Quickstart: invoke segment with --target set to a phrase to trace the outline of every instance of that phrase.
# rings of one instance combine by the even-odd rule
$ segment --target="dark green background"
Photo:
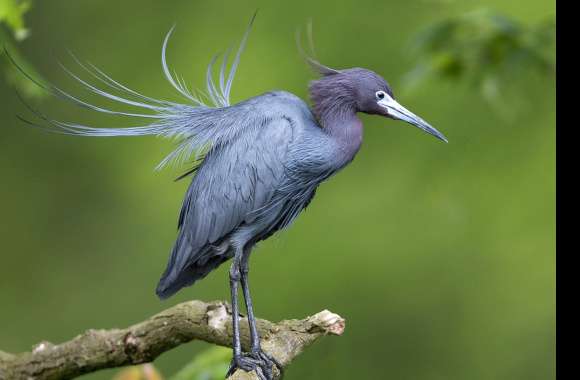
[[[260,245],[252,260],[253,293],[258,316],[273,320],[305,316],[327,308],[347,318],[347,329],[343,337],[325,340],[300,357],[288,370],[287,379],[483,379],[545,379],[554,378],[555,330],[555,98],[553,78],[530,78],[519,93],[530,104],[509,122],[497,115],[473,88],[435,81],[399,101],[441,130],[451,142],[446,145],[400,122],[366,116],[364,144],[354,163],[321,187],[314,202],[290,229]],[[155,298],[154,289],[176,234],[176,221],[187,181],[171,182],[181,171],[177,169],[154,173],[153,168],[173,147],[172,143],[153,138],[85,139],[45,133],[24,126],[14,118],[16,113],[29,115],[5,81],[0,82],[0,349],[13,352],[26,350],[41,339],[59,343],[88,328],[123,327],[183,300],[228,298],[227,267],[222,267],[202,282],[164,303]],[[124,0],[120,1],[51,1],[37,1],[25,20],[33,34],[19,46],[26,58],[46,77],[82,95],[57,65],[69,48],[125,84],[154,97],[178,99],[160,73],[160,50],[163,37],[174,22],[178,24],[167,53],[171,64],[190,83],[203,87],[205,67],[212,55],[238,41],[255,7],[260,9],[232,91],[235,102],[271,89],[286,89],[306,99],[306,84],[313,76],[298,55],[294,40],[295,29],[313,18],[318,56],[328,65],[340,68],[360,65],[383,74],[397,93],[402,77],[416,63],[408,48],[412,36],[432,21],[485,6],[527,24],[555,15],[555,3],[543,0],[493,1],[283,1],[257,2]],[[128,125],[130,121],[103,116],[48,98],[38,106],[53,117],[101,126]],[[155,364],[169,376],[207,345],[195,342],[163,355]],[[115,371],[103,371],[86,379],[109,379]]]

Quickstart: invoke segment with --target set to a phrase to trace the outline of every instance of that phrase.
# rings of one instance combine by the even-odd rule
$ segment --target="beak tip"
[[[448,143],[447,138],[443,134],[419,117],[415,115],[396,102],[392,98],[390,102],[391,103],[382,105],[379,101],[379,104],[388,110],[387,115],[392,118],[404,121],[415,126],[419,128],[425,132],[432,135],[443,142]]]
[[[449,142],[447,138],[440,132],[438,131],[434,128],[429,126],[430,128],[426,130],[427,132],[431,134],[438,139],[444,142],[444,143],[448,143]]]

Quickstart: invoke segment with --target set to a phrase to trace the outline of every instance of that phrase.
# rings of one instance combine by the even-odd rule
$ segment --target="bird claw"
[[[249,353],[244,353],[238,357],[233,358],[226,376],[228,378],[238,369],[248,372],[254,371],[260,380],[274,380],[273,366],[275,365],[280,373],[280,377],[282,379],[283,369],[280,363],[273,357],[261,350]]]

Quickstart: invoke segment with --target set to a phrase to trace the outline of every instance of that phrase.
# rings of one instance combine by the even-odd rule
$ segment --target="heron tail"
[[[231,257],[225,252],[216,255],[215,247],[207,245],[197,249],[188,243],[183,233],[181,231],[172,251],[167,266],[158,283],[156,290],[157,296],[161,299],[167,299],[183,288],[193,285],[197,281],[205,277],[212,271]]]

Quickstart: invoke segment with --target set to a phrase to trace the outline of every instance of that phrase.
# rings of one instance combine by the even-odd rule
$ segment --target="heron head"
[[[401,120],[417,127],[443,141],[447,142],[445,136],[421,118],[410,111],[397,102],[389,85],[381,76],[370,70],[361,68],[355,68],[340,70],[331,69],[311,59],[310,64],[323,76],[318,80],[312,82],[310,88],[311,95],[315,103],[315,107],[323,107],[329,104],[336,106],[338,104],[349,107],[356,112],[378,115],[397,120]]]

